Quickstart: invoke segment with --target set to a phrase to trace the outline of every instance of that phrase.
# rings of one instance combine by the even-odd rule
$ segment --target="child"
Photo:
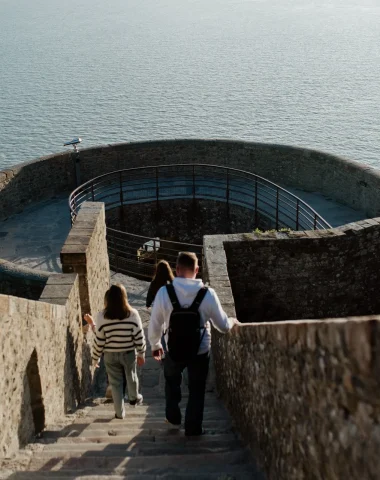
[[[142,394],[138,393],[139,385],[137,374],[136,365],[142,366],[145,362],[145,354],[146,346],[145,337],[140,317],[137,311],[129,305],[125,288],[120,284],[111,286],[105,295],[105,309],[97,314],[96,325],[96,337],[93,345],[92,356],[93,361],[96,365],[103,352],[105,365],[112,391],[115,411],[115,418],[123,419],[125,415],[124,402],[123,380],[126,375],[129,401],[130,406],[134,407],[141,404],[143,400]],[[95,323],[91,315],[86,314],[84,318],[91,327],[95,329]]]

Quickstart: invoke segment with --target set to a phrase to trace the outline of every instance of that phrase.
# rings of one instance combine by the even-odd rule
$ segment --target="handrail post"
[[[114,264],[115,272],[119,272],[119,264],[117,250],[116,245],[116,241],[115,237],[111,235],[111,244],[113,245],[114,253]]]
[[[193,200],[195,200],[195,165],[193,165],[192,168],[192,188],[193,196]]]
[[[258,191],[258,183],[257,176],[255,176],[255,228],[258,228]]]
[[[226,197],[227,203],[226,201],[227,210],[226,215],[227,213],[227,219],[228,225],[227,232],[229,233],[233,233],[231,229],[230,214],[230,204],[229,199],[230,195],[229,174],[229,170],[227,167],[226,172],[227,172],[226,177]]]
[[[296,231],[300,230],[299,229],[299,199],[297,199],[296,216]]]
[[[279,189],[277,186],[276,201],[276,230],[278,230],[279,226]]]
[[[155,265],[157,265],[157,254],[156,241],[154,238],[153,243],[154,253],[154,257]]]
[[[92,201],[94,201],[94,197],[95,199],[94,194],[94,186],[92,181],[91,186],[91,191],[92,197]]]
[[[123,184],[122,175],[122,171],[120,171],[119,179],[120,195],[120,202],[122,208],[123,206]]]
[[[229,208],[230,191],[229,176],[229,171],[227,168],[227,173],[226,186],[226,190],[227,202]]]
[[[315,212],[314,219],[314,230],[318,229],[317,228],[317,215]]]
[[[75,195],[73,198],[73,205],[75,214],[75,218],[76,218],[77,212],[76,199]],[[73,219],[72,224],[73,226],[74,221]]]
[[[158,167],[155,167],[156,181],[156,198],[157,210],[159,206],[159,190],[158,173]]]

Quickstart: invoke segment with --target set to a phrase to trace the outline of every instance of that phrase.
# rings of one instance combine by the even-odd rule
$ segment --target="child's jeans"
[[[104,359],[110,385],[112,389],[112,395],[114,404],[115,412],[118,417],[123,417],[125,413],[124,406],[124,396],[123,379],[126,378],[127,384],[129,402],[137,399],[138,395],[139,385],[136,366],[136,354],[134,350],[127,352],[104,352]]]

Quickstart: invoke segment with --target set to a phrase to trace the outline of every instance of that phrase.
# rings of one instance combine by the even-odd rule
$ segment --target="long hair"
[[[131,311],[131,307],[128,302],[127,294],[126,290],[124,286],[120,284],[116,284],[111,286],[109,290],[105,293],[104,304],[105,302],[104,314],[104,318],[112,320],[121,320],[130,316]]]
[[[154,290],[155,295],[161,287],[174,280],[174,276],[171,268],[168,262],[164,260],[160,260],[156,266],[155,274],[151,283]]]
[[[156,266],[156,269],[154,277],[151,283],[160,284],[161,287],[162,286],[166,285],[167,282],[172,282],[174,279],[174,275],[171,268],[169,264],[166,260],[160,260]]]

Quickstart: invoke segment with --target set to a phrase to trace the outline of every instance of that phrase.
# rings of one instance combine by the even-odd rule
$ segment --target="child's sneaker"
[[[132,401],[129,401],[129,405],[132,409],[133,408],[137,406],[140,406],[143,402],[143,398],[142,394],[138,394],[137,399]]]

